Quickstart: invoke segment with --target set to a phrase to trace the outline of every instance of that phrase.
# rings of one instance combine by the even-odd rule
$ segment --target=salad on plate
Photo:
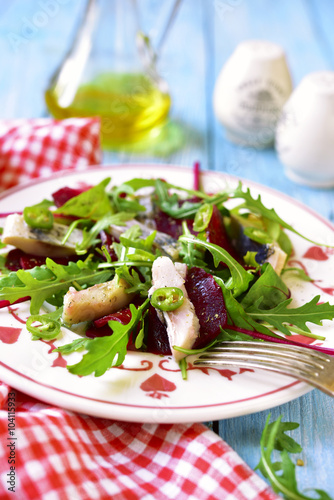
[[[288,232],[307,239],[279,216],[274,209],[268,208],[240,182],[237,186],[212,194],[203,192],[195,181],[195,189],[186,189],[160,179],[134,178],[119,185],[112,185],[109,176],[95,186],[82,185],[78,188],[64,187],[54,192],[51,197],[24,208],[23,212],[7,214],[2,233],[2,272],[0,278],[0,306],[4,307],[24,301],[30,301],[30,314],[25,325],[34,340],[50,341],[59,337],[63,326],[77,333],[75,340],[56,349],[64,355],[77,351],[82,352],[80,361],[66,367],[72,374],[101,376],[112,367],[121,366],[128,351],[136,350],[171,356],[178,362],[186,379],[187,356],[201,352],[224,340],[263,340],[299,344],[294,338],[295,334],[321,340],[325,338],[310,332],[309,324],[321,325],[324,320],[334,320],[334,305],[319,301],[319,295],[296,307],[292,305],[293,298],[284,278],[287,273],[294,273],[299,280],[309,279],[302,269],[289,267],[288,261],[294,250]],[[310,348],[334,354],[334,349],[309,344]]]

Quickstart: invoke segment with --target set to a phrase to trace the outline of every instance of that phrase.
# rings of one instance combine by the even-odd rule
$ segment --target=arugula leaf
[[[11,273],[0,280],[0,300],[4,299],[12,303],[21,298],[29,296],[31,299],[30,310],[30,314],[37,315],[44,301],[60,293],[65,294],[74,281],[80,285],[91,285],[109,280],[111,273],[109,270],[96,271],[97,264],[86,261],[71,262],[66,266],[55,263],[52,259],[47,258],[45,266],[37,267],[31,270],[19,270],[15,273]]]
[[[249,187],[244,192],[240,181],[235,191],[230,194],[230,198],[233,199],[242,198],[245,202],[232,211],[239,211],[243,209],[248,209],[251,213],[259,215],[273,222],[277,223],[284,228],[287,229],[306,240],[312,243],[319,245],[320,244],[306,237],[293,228],[292,226],[279,217],[275,210],[266,208],[263,204],[261,198],[260,194],[256,199],[252,196]],[[332,245],[321,244],[322,246],[326,246],[330,247]]]
[[[121,185],[113,188],[111,192],[111,197],[115,207],[118,212],[125,211],[133,212],[136,214],[146,210],[144,206],[140,205],[140,204],[134,195],[135,191],[131,186],[126,184]],[[125,194],[129,195],[124,197],[124,193]]]
[[[312,298],[312,300],[296,308],[289,308],[292,299],[288,299],[282,302],[275,307],[268,310],[260,308],[262,301],[261,297],[246,309],[247,316],[259,321],[265,321],[286,335],[291,335],[290,331],[284,324],[292,324],[296,326],[301,330],[305,332],[310,332],[310,329],[306,326],[306,322],[321,325],[323,320],[327,319],[331,321],[334,317],[334,305],[330,305],[329,303],[318,303],[320,297],[319,295]]]
[[[105,190],[110,181],[110,178],[106,178],[95,186],[70,199],[63,205],[54,211],[54,213],[92,219],[97,220],[105,214],[112,212],[112,208],[107,194]]]
[[[203,248],[199,248],[192,242],[187,242],[179,240],[180,244],[181,242],[180,255],[182,258],[184,263],[190,268],[195,266],[198,267],[206,268],[206,264],[204,260],[204,257],[206,249],[202,247]],[[182,226],[184,236],[190,236],[191,239],[193,234],[191,234],[187,225],[186,221],[183,221]],[[202,236],[200,233],[197,238],[201,238]]]
[[[285,432],[297,428],[300,424],[292,422],[282,422],[280,417],[274,422],[269,425],[270,415],[269,413],[262,435],[260,443],[261,447],[261,458],[259,463],[254,470],[259,469],[265,478],[269,480],[273,490],[277,493],[281,493],[286,500],[314,500],[314,497],[307,496],[300,492],[298,488],[295,467],[295,465],[289,456],[289,453],[298,453],[303,450],[300,445],[292,438],[286,435]],[[319,489],[314,490],[318,495],[317,500],[331,500],[327,493]],[[280,451],[281,462],[272,462],[272,455],[275,449]]]
[[[227,265],[231,273],[231,279],[225,285],[228,289],[232,289],[235,297],[246,291],[253,278],[252,274],[247,271],[224,249],[219,246],[200,239],[191,235],[181,235],[178,240],[182,243],[190,243],[208,250],[212,255],[214,260],[214,264],[217,268],[221,261]]]
[[[146,309],[142,316],[142,317],[140,320],[140,326],[139,331],[136,337],[135,341],[135,345],[136,349],[138,349],[142,348],[144,344],[145,330],[145,317],[146,317],[148,313],[148,309]]]
[[[66,344],[55,349],[51,352],[59,352],[62,354],[69,354],[73,352],[74,352],[86,347],[86,345],[91,339],[83,337],[82,338],[76,339],[72,342],[70,344]]]
[[[148,187],[156,187],[156,179],[134,178],[126,182],[122,185],[127,185],[131,187],[136,191],[143,188]],[[163,182],[167,189],[172,189],[177,191],[186,193],[188,196],[201,198],[206,199],[212,198],[211,196],[201,191],[184,188],[167,182]]]
[[[312,282],[314,280],[309,276],[308,276],[304,270],[304,269],[296,267],[291,267],[287,268],[287,267],[282,270],[282,274],[289,272],[291,272],[295,274],[300,279],[304,281]]]
[[[139,225],[134,225],[131,227],[120,236],[120,241],[125,247],[130,248],[134,248],[143,250],[147,251],[151,251],[157,232],[156,230],[155,230],[145,238],[141,238],[142,231]]]
[[[83,231],[83,238],[82,242],[76,245],[76,252],[79,254],[85,253],[90,246],[96,245],[99,241],[96,236],[103,230],[108,227],[112,225],[117,225],[122,226],[128,221],[133,219],[135,215],[134,213],[124,212],[120,212],[115,214],[107,214],[97,221],[95,223],[88,231],[85,228]]]
[[[187,200],[180,204],[179,199],[176,193],[170,195],[168,188],[168,184],[158,179],[156,182],[156,193],[158,200],[157,204],[161,210],[176,219],[187,218],[194,218],[201,207],[204,201],[195,201],[197,202]],[[216,195],[211,196],[205,200],[207,204],[216,205],[218,206],[229,198],[225,192],[221,192]]]
[[[108,324],[113,331],[112,335],[88,340],[84,347],[89,351],[85,354],[79,363],[67,367],[71,373],[83,376],[95,373],[96,377],[103,375],[109,368],[116,366],[120,366],[124,361],[127,349],[127,345],[130,334],[137,325],[149,303],[149,298],[138,309],[132,304],[130,304],[130,309],[132,316],[130,321],[126,326],[116,321],[109,321]]]
[[[116,270],[116,273],[118,277],[123,279],[131,286],[126,289],[126,293],[136,293],[140,292],[141,296],[147,297],[147,293],[151,286],[151,280],[145,280],[145,282],[142,282],[138,274],[135,269],[130,268],[125,264]]]

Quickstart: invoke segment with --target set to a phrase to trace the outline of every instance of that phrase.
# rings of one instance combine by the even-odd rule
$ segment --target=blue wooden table
[[[184,0],[161,56],[160,66],[161,74],[169,83],[173,101],[171,118],[182,127],[183,139],[181,147],[175,151],[165,151],[165,156],[158,156],[149,152],[138,154],[124,150],[104,153],[104,163],[141,162],[155,162],[190,166],[198,160],[203,168],[229,173],[273,187],[302,202],[332,221],[334,217],[334,190],[312,189],[295,184],[285,177],[282,165],[273,149],[258,151],[236,146],[228,142],[221,127],[215,118],[212,107],[212,96],[215,80],[223,64],[240,41],[252,38],[264,38],[281,44],[286,52],[294,84],[298,84],[303,76],[313,71],[326,69],[334,70],[334,5],[332,0],[302,0],[273,2],[269,0]],[[49,3],[37,0],[2,0],[0,4],[0,118],[48,116],[43,95],[50,77],[66,51],[84,4],[81,0],[53,0]],[[273,419],[283,414],[283,420],[300,422],[300,428],[294,432],[294,437],[305,448],[301,455],[306,466],[298,468],[298,476],[302,490],[314,487],[323,488],[334,498],[334,439],[333,424],[334,400],[315,390],[302,397],[271,410]],[[214,428],[241,456],[252,468],[259,460],[259,441],[268,411],[213,423]],[[153,34],[157,25],[161,22],[161,10],[169,8],[170,1],[141,0],[140,4],[147,29]]]

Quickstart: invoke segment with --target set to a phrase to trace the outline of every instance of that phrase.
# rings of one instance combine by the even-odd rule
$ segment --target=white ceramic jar
[[[302,184],[317,187],[329,188],[334,186],[334,72],[330,71],[313,72],[306,76],[294,91],[285,105],[277,127],[276,138],[276,147],[278,155],[285,168],[286,175],[292,180]]]
[[[214,109],[217,119],[226,129],[226,134],[228,139],[241,145],[262,148],[272,146],[274,141],[276,125],[280,115],[282,107],[292,92],[292,83],[290,74],[283,49],[277,44],[262,40],[249,40],[240,43],[222,69],[217,79],[214,91],[213,102]]]

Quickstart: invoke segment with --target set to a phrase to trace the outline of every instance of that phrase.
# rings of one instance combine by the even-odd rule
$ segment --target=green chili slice
[[[47,340],[53,339],[59,335],[61,326],[59,322],[48,317],[48,315],[42,316],[44,315],[32,315],[27,319],[26,326],[27,330],[32,333],[35,338],[41,338]],[[32,327],[33,323],[40,323],[36,326],[33,326]]]
[[[151,302],[152,306],[163,311],[172,311],[178,308],[182,305],[184,300],[184,296],[182,290],[176,287],[163,287],[165,288],[160,288],[154,291],[151,298]]]
[[[193,226],[194,231],[200,232],[205,230],[208,226],[210,222],[212,216],[213,210],[213,206],[212,204],[204,203],[199,209],[196,214],[195,217],[194,221]]]
[[[52,212],[45,207],[37,206],[32,206],[30,207],[25,207],[23,211],[23,216],[25,221],[30,227],[35,228],[48,230],[52,228],[54,219]]]

